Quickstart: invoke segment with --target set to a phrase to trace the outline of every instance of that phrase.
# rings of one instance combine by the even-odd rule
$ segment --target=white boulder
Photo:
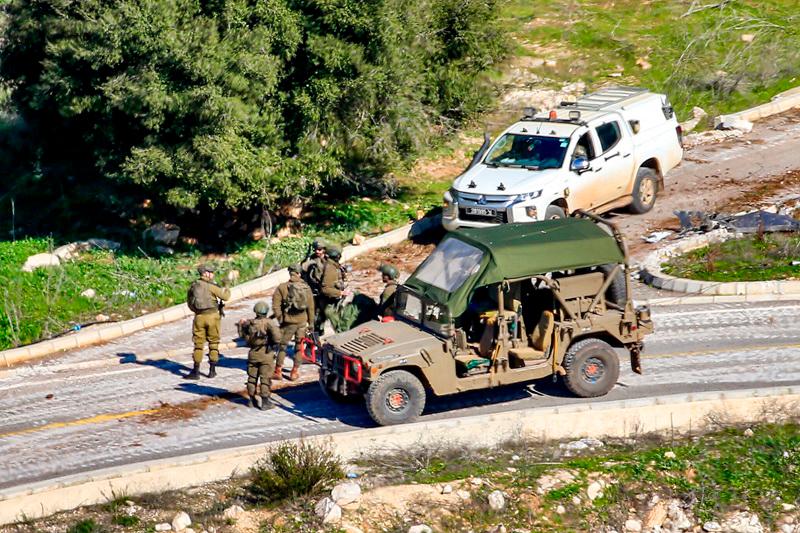
[[[341,520],[342,516],[342,509],[335,501],[328,497],[325,497],[318,501],[315,507],[315,514],[322,519],[323,524],[333,523]]]
[[[497,511],[502,510],[505,506],[505,498],[502,492],[498,490],[496,490],[489,494],[488,498],[488,502],[491,509]]]
[[[31,272],[39,268],[46,268],[60,265],[60,260],[57,255],[48,253],[40,253],[28,257],[22,267],[22,271],[27,272]]]
[[[190,516],[185,512],[181,511],[175,515],[171,523],[172,529],[177,532],[183,531],[189,527],[192,522]]]
[[[223,511],[223,517],[227,520],[234,520],[242,514],[244,510],[241,506],[237,505],[232,505]]]
[[[331,497],[336,504],[341,506],[346,505],[360,501],[361,497],[361,488],[357,483],[351,482],[337,484],[331,491]]]

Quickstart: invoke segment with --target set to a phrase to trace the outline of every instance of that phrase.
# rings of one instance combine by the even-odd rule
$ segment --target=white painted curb
[[[661,265],[670,258],[685,254],[713,243],[718,243],[736,237],[736,234],[725,229],[718,229],[705,233],[687,237],[652,252],[640,263],[640,278],[643,282],[659,289],[708,297],[709,301],[692,303],[715,303],[713,298],[721,296],[735,296],[741,299],[728,301],[750,302],[800,298],[800,280],[776,280],[741,282],[714,282],[695,280],[668,275],[662,271]]]
[[[776,387],[776,388],[674,395],[639,399],[575,404],[555,407],[539,408],[354,431],[306,438],[315,442],[328,442],[344,460],[404,447],[430,443],[472,447],[493,446],[512,439],[538,441],[583,437],[608,438],[624,438],[668,431],[679,434],[707,429],[714,423],[737,424],[761,421],[770,413],[779,420],[788,412],[797,413],[800,406],[800,387]],[[35,518],[81,506],[106,502],[115,494],[133,495],[188,487],[243,474],[264,455],[265,445],[257,445],[116,467],[0,490],[0,524],[14,523],[24,517]]]
[[[738,118],[752,122],[780,113],[784,112],[794,107],[800,106],[800,86],[795,88],[785,91],[774,96],[770,102],[748,109],[739,112],[726,115],[721,115],[714,118],[714,126],[717,127],[724,122],[731,122]]]
[[[112,340],[141,330],[188,317],[192,314],[185,304],[180,304],[130,320],[84,330],[62,337],[0,352],[0,367],[8,368],[16,364],[60,352],[84,347]],[[356,246],[347,246],[343,249],[342,258],[348,260],[371,251],[396,244],[434,228],[440,221],[439,217],[427,218],[367,240],[363,244]],[[266,291],[289,279],[287,268],[246,282],[231,288],[231,301],[237,301]]]

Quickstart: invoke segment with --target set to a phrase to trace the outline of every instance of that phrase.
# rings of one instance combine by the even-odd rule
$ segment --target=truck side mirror
[[[589,170],[590,168],[590,164],[587,158],[579,156],[573,159],[570,166],[570,170],[576,172],[580,174]]]

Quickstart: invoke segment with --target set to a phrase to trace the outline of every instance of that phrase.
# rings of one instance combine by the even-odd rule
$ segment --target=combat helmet
[[[327,255],[332,259],[337,261],[341,258],[342,252],[340,247],[336,245],[329,245],[327,249]]]
[[[302,272],[302,267],[299,263],[295,263],[288,266],[288,271],[290,274],[294,273],[298,273],[298,274]]]
[[[393,280],[397,280],[399,273],[398,269],[390,264],[384,263],[379,266],[378,271],[382,274],[387,276]]]
[[[197,269],[198,274],[202,275],[203,274],[207,272],[211,273],[215,273],[215,269],[213,265],[207,264],[201,264]]]
[[[254,306],[253,311],[259,316],[266,316],[271,312],[270,304],[267,302],[262,300],[257,302]]]
[[[313,250],[322,249],[327,249],[328,245],[326,241],[321,237],[315,237],[313,241],[312,242],[312,248]]]

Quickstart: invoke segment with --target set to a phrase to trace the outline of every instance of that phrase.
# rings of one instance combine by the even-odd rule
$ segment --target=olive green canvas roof
[[[614,238],[591,220],[583,218],[568,218],[527,224],[511,223],[484,228],[463,228],[447,234],[438,247],[444,247],[449,239],[456,239],[483,251],[479,264],[464,282],[450,292],[419,278],[428,260],[422,264],[405,284],[414,291],[436,302],[447,305],[452,316],[459,316],[466,308],[471,293],[477,288],[506,280],[524,278],[556,271],[562,271],[610,263],[619,264],[624,263],[624,255]]]

